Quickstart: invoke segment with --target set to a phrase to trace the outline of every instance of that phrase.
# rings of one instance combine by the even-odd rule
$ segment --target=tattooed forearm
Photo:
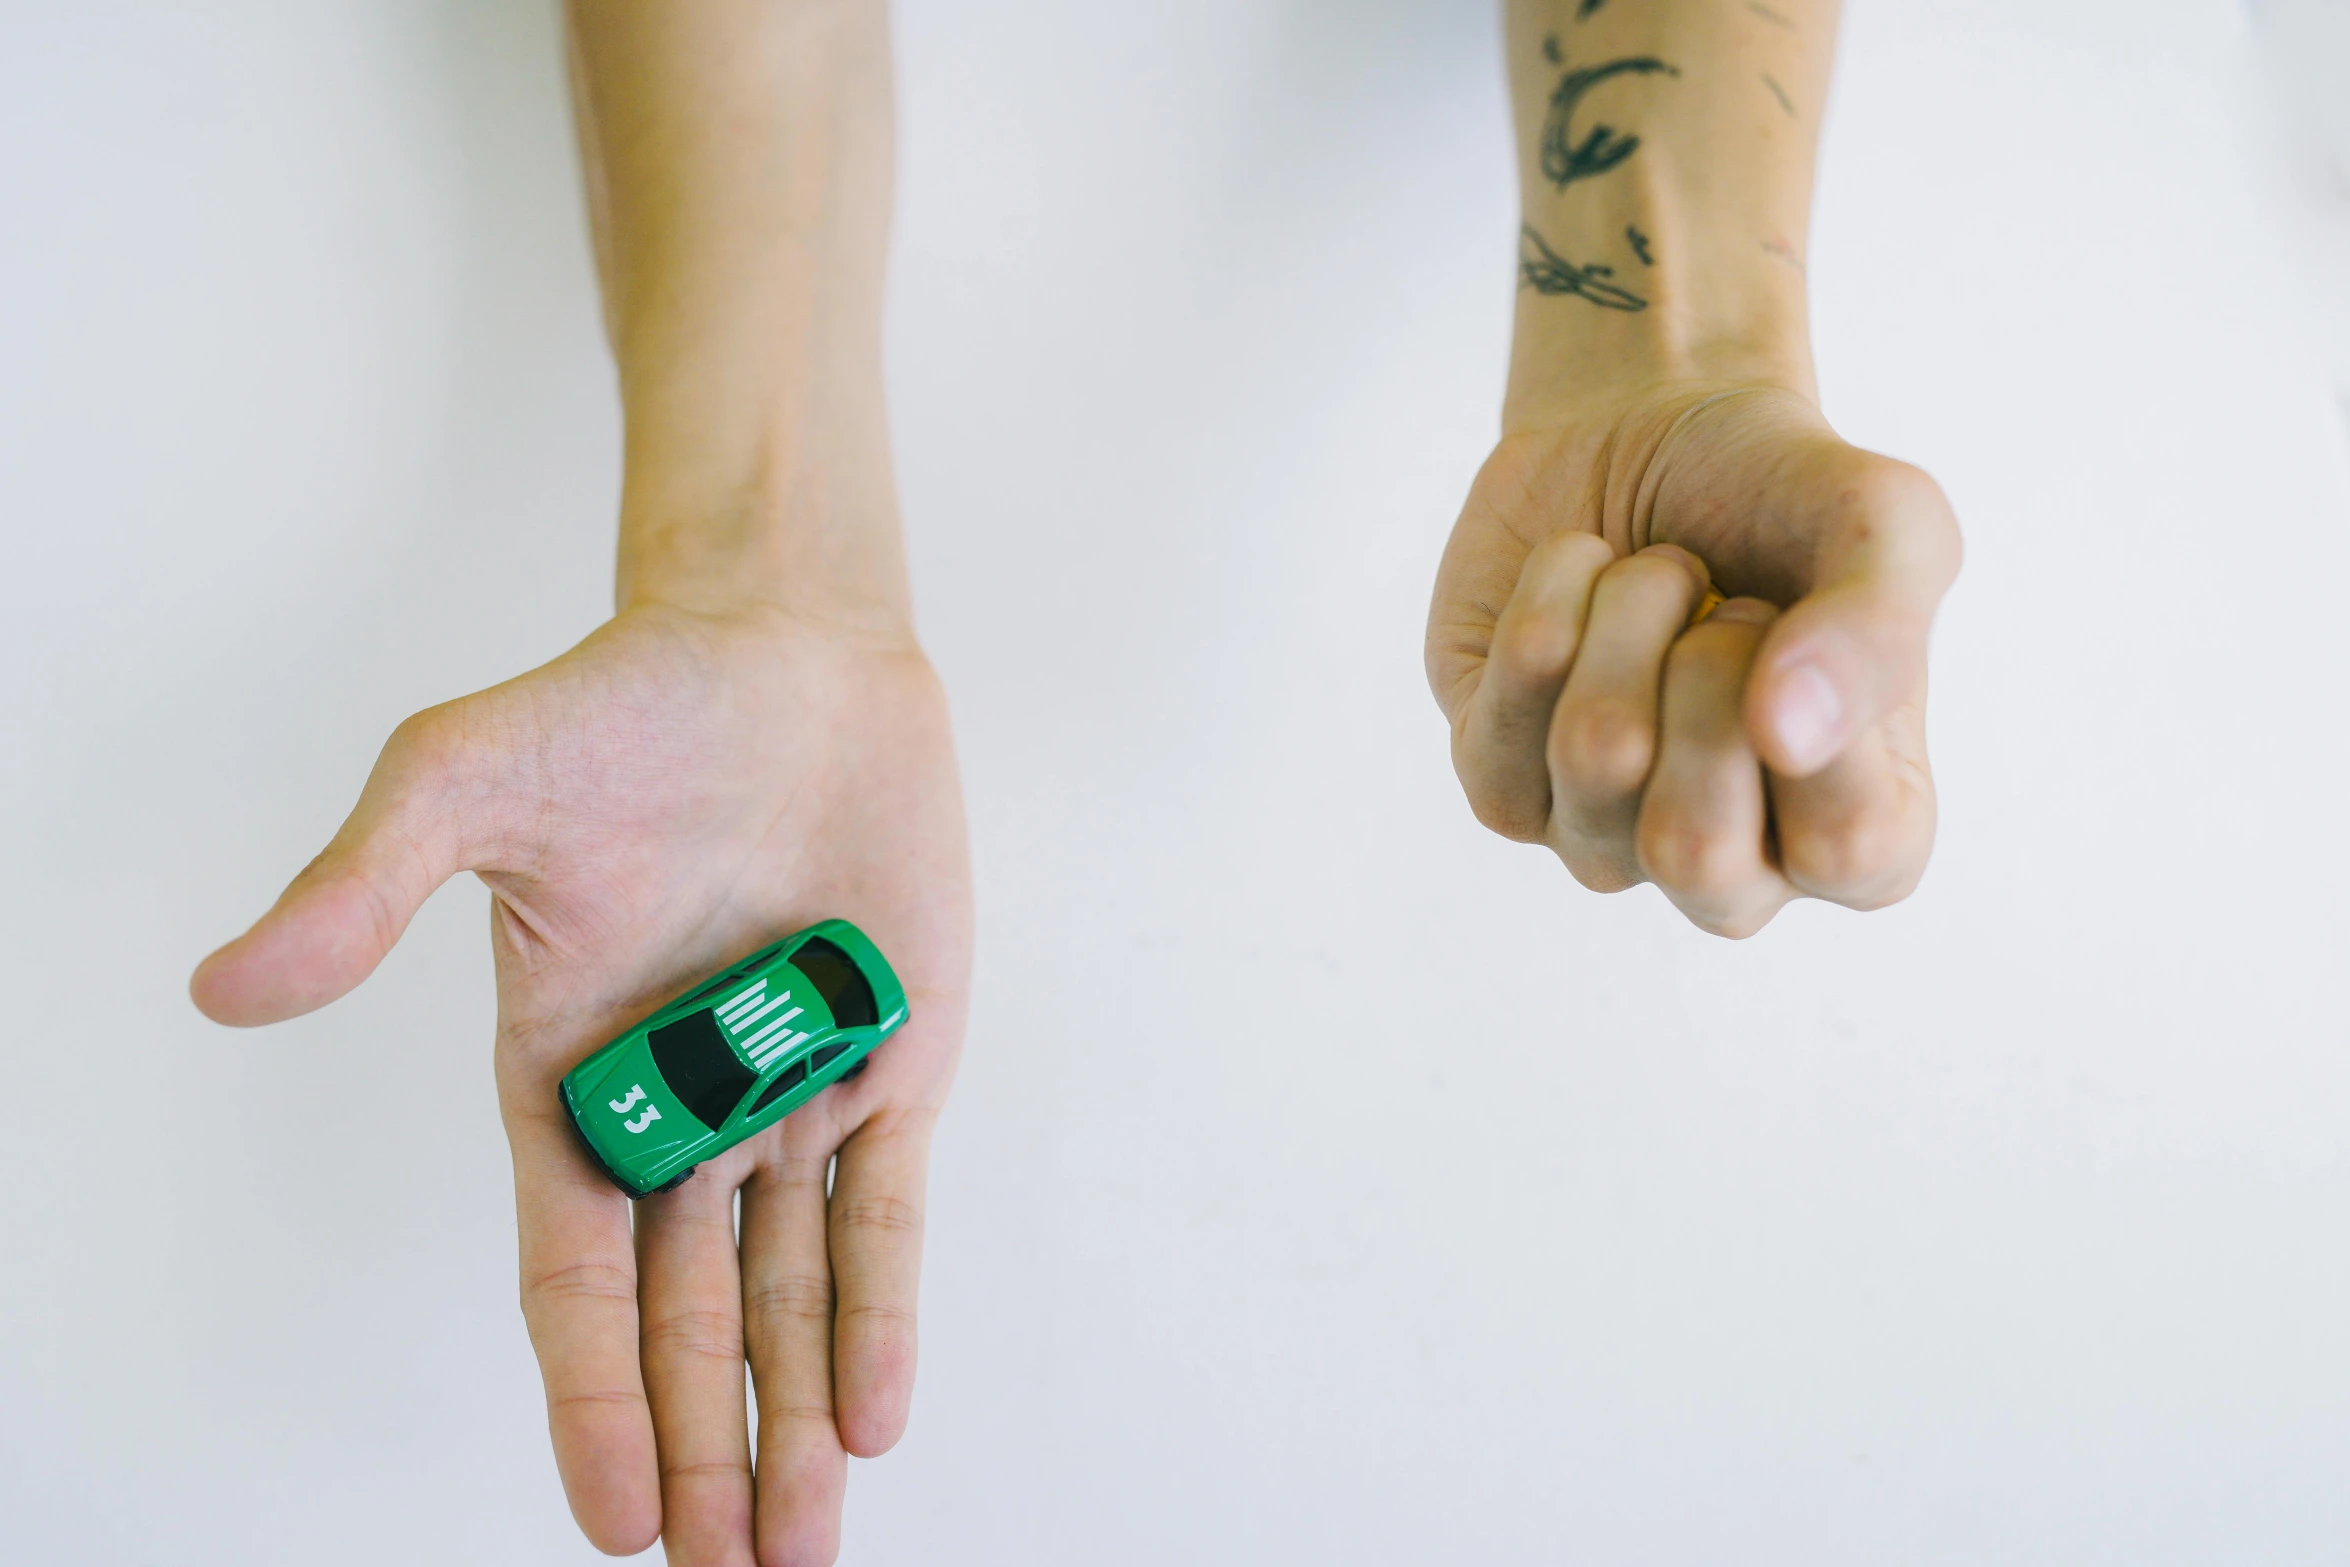
[[[1654,370],[1691,362],[1719,368],[1761,366],[1775,377],[1808,375],[1803,329],[1811,162],[1826,95],[1838,0],[1505,0],[1505,27],[1522,211],[1516,259],[1516,316],[1523,355],[1513,361],[1513,397],[1541,401],[1569,395],[1576,356],[1625,354]]]
[[[1681,76],[1680,68],[1652,55],[1628,56],[1591,65],[1569,66],[1557,32],[1543,38],[1542,56],[1561,72],[1548,104],[1536,147],[1542,176],[1562,193],[1578,180],[1600,176],[1624,164],[1641,146],[1640,136],[1597,122],[1579,136],[1572,122],[1584,98],[1600,85],[1622,76]],[[1577,264],[1554,250],[1530,223],[1521,227],[1519,259],[1522,285],[1542,295],[1570,295],[1606,310],[1637,312],[1647,309],[1649,300],[1614,280],[1614,267],[1599,261]],[[1633,224],[1622,231],[1632,253],[1644,268],[1656,265],[1649,237]],[[1585,20],[1607,0],[1579,0],[1576,21]]]
[[[1571,119],[1581,99],[1600,83],[1621,75],[1680,74],[1677,68],[1655,57],[1644,56],[1619,59],[1598,66],[1567,69],[1551,98],[1540,141],[1540,164],[1546,179],[1562,190],[1574,181],[1602,174],[1622,164],[1640,146],[1637,135],[1619,133],[1611,126],[1597,123],[1579,143],[1572,136]],[[1555,64],[1561,60],[1554,38],[1546,42],[1546,54]]]
[[[1613,276],[1613,268],[1597,263],[1579,267],[1556,253],[1531,226],[1521,225],[1520,273],[1523,283],[1544,295],[1572,295],[1604,308],[1636,313],[1647,308],[1646,299],[1604,279]]]

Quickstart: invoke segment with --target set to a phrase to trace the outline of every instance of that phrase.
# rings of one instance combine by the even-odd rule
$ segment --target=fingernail
[[[1778,736],[1792,763],[1807,771],[1824,765],[1831,758],[1838,741],[1843,709],[1837,689],[1818,665],[1807,663],[1795,666],[1782,677],[1782,692],[1776,707]]]

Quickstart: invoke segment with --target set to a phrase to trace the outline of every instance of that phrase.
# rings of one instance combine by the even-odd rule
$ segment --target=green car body
[[[680,1185],[699,1163],[770,1127],[828,1086],[859,1069],[869,1052],[904,1023],[909,1013],[902,985],[876,946],[854,924],[830,919],[757,951],[663,1007],[589,1055],[561,1080],[563,1106],[596,1163],[633,1199]]]

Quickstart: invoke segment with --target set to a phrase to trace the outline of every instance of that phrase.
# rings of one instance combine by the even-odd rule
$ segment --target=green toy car
[[[594,1160],[632,1199],[671,1189],[689,1179],[698,1163],[770,1127],[828,1086],[861,1070],[869,1053],[907,1020],[904,989],[877,947],[854,924],[829,919],[753,953],[596,1050],[564,1076],[559,1087],[564,1108]]]

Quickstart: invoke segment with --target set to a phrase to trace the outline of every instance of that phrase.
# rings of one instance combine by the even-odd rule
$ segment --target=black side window
[[[799,948],[790,961],[815,985],[839,1027],[847,1028],[872,1025],[878,1021],[877,1003],[869,981],[848,954],[834,944],[821,938],[811,938]]]
[[[686,1005],[704,1000],[738,979],[743,971],[739,967],[721,973],[685,999]]]
[[[710,1010],[701,1010],[651,1032],[650,1051],[665,1082],[696,1118],[714,1131],[722,1126],[731,1110],[758,1078],[729,1048]]]
[[[803,1059],[786,1068],[759,1096],[750,1108],[749,1115],[755,1115],[784,1095],[801,1086],[808,1076],[808,1062]]]
[[[703,1000],[736,981],[763,963],[782,943],[775,943],[741,960],[706,983],[699,989],[684,999],[686,1005]]]

